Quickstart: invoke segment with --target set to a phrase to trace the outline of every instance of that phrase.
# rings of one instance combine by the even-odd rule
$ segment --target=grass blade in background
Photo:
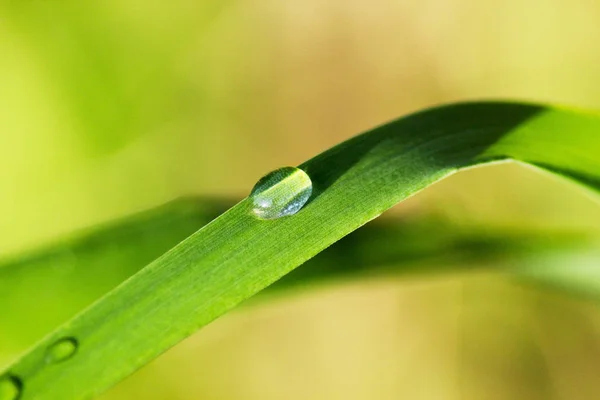
[[[191,198],[180,200],[81,234],[72,239],[65,240],[25,256],[5,261],[0,266],[0,365],[17,351],[22,351],[58,325],[71,317],[197,230],[231,206],[233,202],[205,198],[200,201]]]
[[[110,224],[17,260],[0,266],[0,365],[39,340],[47,333],[68,319],[174,246],[232,205],[233,201],[198,198],[186,198]],[[567,254],[571,257],[593,248],[596,242],[587,234],[530,231],[517,233],[472,226],[458,226],[435,215],[416,216],[380,220],[350,234],[268,288],[277,290],[310,285],[315,281],[407,272],[422,273],[430,270],[422,266],[436,264],[436,270],[466,268],[475,263],[480,266],[541,257],[549,252]],[[545,272],[546,281],[558,274],[561,283],[565,281],[563,269],[569,270],[573,265],[564,263],[553,269],[537,269]],[[577,289],[582,289],[582,283],[594,283],[600,280],[578,278]],[[539,264],[531,261],[530,266]]]
[[[229,210],[47,337],[9,370],[10,377],[22,385],[21,399],[75,399],[88,398],[103,391],[193,332],[272,283],[327,247],[400,201],[460,169],[505,159],[515,159],[541,167],[569,178],[595,190],[600,189],[600,118],[580,113],[537,106],[501,103],[475,103],[448,106],[430,110],[401,119],[345,142],[301,165],[314,182],[314,193],[310,202],[296,216],[270,221],[258,220],[249,213],[250,202],[245,200]],[[64,338],[73,338],[80,345],[73,357],[60,363],[48,361],[52,345]]]

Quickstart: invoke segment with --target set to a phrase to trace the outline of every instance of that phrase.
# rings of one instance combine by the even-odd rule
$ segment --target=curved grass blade
[[[72,238],[65,239],[39,250],[17,258],[8,259],[0,263],[0,368],[15,354],[32,345],[50,331],[73,316],[187,237],[230,207],[234,202],[207,198],[201,200],[186,198],[81,233]]]
[[[194,232],[232,205],[233,201],[198,198],[184,198],[159,207],[97,228],[15,260],[0,264],[0,366],[39,340],[48,332],[55,328]],[[417,218],[408,217],[380,220],[348,235],[268,288],[277,291],[292,287],[309,286],[316,282],[385,274],[436,272],[492,265],[540,256],[549,252],[563,254],[581,253],[595,247],[596,243],[590,235],[574,232],[521,231],[513,232],[470,226],[457,226],[435,215],[421,215]],[[581,283],[589,284],[595,280],[583,280],[580,273],[575,289],[581,289]],[[530,267],[539,263],[529,262]],[[561,271],[553,269],[555,275]],[[560,272],[561,282],[565,280]]]
[[[295,216],[270,221],[258,220],[252,216],[247,198],[145,268],[43,340],[10,369],[9,376],[18,378],[22,385],[21,399],[80,399],[92,397],[122,379],[184,338],[272,283],[324,249],[397,203],[460,169],[505,159],[516,159],[565,176],[595,191],[600,190],[600,117],[577,112],[527,105],[503,103],[473,103],[447,106],[425,111],[396,121],[359,136],[329,150],[302,165],[313,181],[314,193],[308,204]],[[59,364],[48,363],[46,355],[49,347],[64,337],[75,338],[80,347],[72,358]]]

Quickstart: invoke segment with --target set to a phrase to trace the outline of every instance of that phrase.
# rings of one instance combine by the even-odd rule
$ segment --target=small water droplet
[[[78,347],[78,343],[76,339],[71,337],[63,338],[57,341],[48,348],[46,358],[47,362],[56,363],[64,361],[72,357],[76,352]]]
[[[0,378],[0,400],[15,400],[19,399],[22,391],[22,383],[20,379],[12,375],[5,375]]]
[[[285,167],[276,170],[266,175],[258,181],[252,190],[250,197],[252,201],[252,211],[258,218],[265,219],[274,219],[295,214],[306,204],[312,193],[312,183],[310,178],[303,170],[293,167]]]

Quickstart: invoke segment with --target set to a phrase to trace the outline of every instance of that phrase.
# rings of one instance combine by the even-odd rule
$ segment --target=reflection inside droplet
[[[262,219],[274,219],[295,214],[306,204],[312,193],[312,183],[310,178],[305,172],[298,168],[292,167],[283,167],[268,174],[259,180],[252,190],[250,197],[252,201],[252,211],[255,216]]]
[[[76,352],[78,347],[78,343],[76,339],[72,337],[66,337],[68,338],[63,338],[57,341],[48,348],[47,354],[46,358],[48,362],[55,363],[64,361],[72,357]]]
[[[20,379],[13,375],[5,375],[0,378],[0,400],[15,400],[19,399],[21,394],[23,385]]]

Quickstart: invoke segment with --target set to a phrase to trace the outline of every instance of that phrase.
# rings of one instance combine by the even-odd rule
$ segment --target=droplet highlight
[[[46,358],[47,362],[51,363],[55,363],[62,362],[70,358],[77,352],[78,344],[77,339],[70,337],[66,338],[63,338],[57,341],[48,348]]]
[[[5,375],[0,377],[0,400],[16,400],[20,398],[22,390],[22,383],[20,379],[15,376],[11,375]]]
[[[303,170],[293,167],[285,167],[276,170],[266,175],[258,181],[252,190],[250,196],[252,203],[252,212],[257,218],[269,220],[296,214],[306,203],[312,194],[312,183],[310,177]]]

